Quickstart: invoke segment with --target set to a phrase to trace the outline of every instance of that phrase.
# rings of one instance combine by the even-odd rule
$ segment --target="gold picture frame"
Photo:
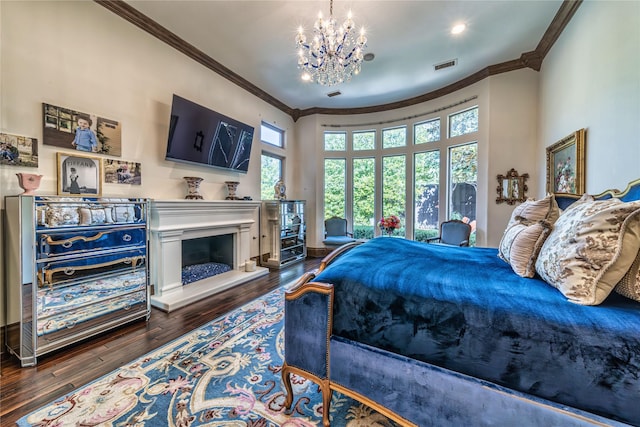
[[[526,201],[528,188],[526,181],[529,177],[528,172],[519,176],[518,172],[512,167],[505,176],[501,174],[497,175],[498,185],[496,190],[498,195],[496,199],[496,203],[499,204],[504,202],[510,205],[520,202]]]
[[[555,194],[567,194],[582,195],[585,190],[585,129],[583,128],[560,140],[546,149],[546,156],[547,192]]]
[[[102,185],[103,167],[102,158],[72,153],[57,152],[57,194],[67,196],[79,196],[99,197],[102,193]]]

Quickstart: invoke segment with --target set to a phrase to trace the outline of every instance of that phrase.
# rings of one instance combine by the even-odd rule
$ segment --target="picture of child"
[[[78,126],[75,131],[75,137],[71,145],[76,148],[76,150],[88,152],[97,152],[97,148],[98,144],[96,136],[90,128],[92,121],[88,116],[78,116],[77,120]]]

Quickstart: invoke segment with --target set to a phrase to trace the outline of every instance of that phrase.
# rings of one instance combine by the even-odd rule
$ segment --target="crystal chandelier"
[[[321,11],[314,25],[313,39],[308,43],[302,27],[299,28],[296,38],[296,46],[298,50],[298,66],[302,71],[302,79],[306,81],[313,81],[325,86],[332,86],[350,80],[353,74],[357,75],[360,71],[363,58],[363,49],[366,45],[367,39],[364,34],[364,28],[361,29],[359,37],[353,34],[354,25],[350,12],[342,25],[338,25],[333,16],[333,0],[330,0],[330,14],[329,19],[323,19]]]

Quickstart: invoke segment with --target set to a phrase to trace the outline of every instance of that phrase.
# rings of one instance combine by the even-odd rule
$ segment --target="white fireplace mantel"
[[[255,222],[255,214],[260,205],[258,201],[232,200],[152,200],[150,210],[150,263],[151,281],[154,286],[154,294],[151,298],[151,305],[166,311],[171,311],[229,288],[267,274],[269,269],[257,266],[255,271],[245,272],[245,262],[250,259],[251,245],[250,231]],[[232,234],[234,239],[233,270],[183,286],[182,281],[182,240],[219,235]]]

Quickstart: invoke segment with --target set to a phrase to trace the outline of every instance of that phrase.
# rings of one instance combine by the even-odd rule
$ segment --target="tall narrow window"
[[[406,146],[406,126],[402,126],[400,127],[385,129],[382,132],[382,144],[384,149],[397,147],[401,147]]]
[[[394,235],[405,236],[406,214],[406,155],[398,155],[396,156],[389,156],[383,157],[382,170],[382,186],[383,200],[382,207],[384,216],[396,215],[400,218],[402,227],[394,231]]]
[[[449,166],[450,185],[449,192],[449,210],[448,215],[449,219],[459,219],[472,224],[472,229],[475,223],[476,217],[477,168],[477,143],[473,143],[452,147],[449,149],[449,157],[450,161]],[[470,244],[474,244],[475,240],[475,233],[473,233],[470,240]]]
[[[325,219],[335,216],[345,218],[346,210],[346,196],[345,192],[346,186],[346,159],[325,159],[324,166],[324,215]]]
[[[324,147],[325,151],[346,151],[346,136],[347,138],[346,132],[324,132]]]
[[[427,238],[437,236],[439,232],[439,203],[440,175],[439,171],[440,165],[440,156],[439,151],[431,151],[427,152],[414,153],[414,183],[415,187],[414,192],[414,240],[419,241],[426,241]]]
[[[375,233],[375,190],[376,186],[375,179],[375,158],[355,158],[353,161],[353,230],[355,239],[369,239],[374,237]]]
[[[261,156],[261,200],[267,200],[274,199],[275,193],[274,185],[282,178],[283,174],[282,166],[283,162],[282,158],[276,156],[268,153],[263,152]]]

